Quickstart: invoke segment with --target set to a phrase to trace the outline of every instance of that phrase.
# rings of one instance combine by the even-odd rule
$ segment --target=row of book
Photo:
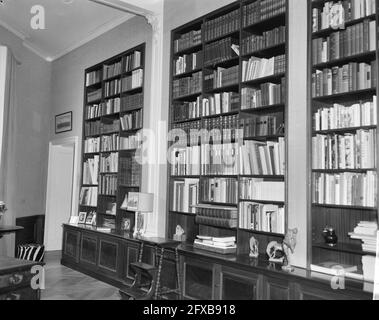
[[[127,76],[122,79],[122,84],[121,86],[122,92],[130,91],[131,90],[142,87],[143,83],[144,72],[143,69],[139,69],[133,71],[131,76]]]
[[[375,87],[377,82],[376,75],[376,60],[370,63],[372,64],[352,62],[340,67],[326,68],[322,70],[317,70],[312,75],[312,96],[315,97],[326,96],[330,95],[350,92],[358,90],[370,89]]]
[[[333,104],[332,107],[319,108],[313,117],[313,127],[316,132],[322,130],[333,130],[338,129],[377,125],[377,97],[374,95],[372,101],[361,102],[350,105]]]
[[[368,171],[366,174],[345,172],[340,174],[335,174],[313,173],[313,202],[317,204],[332,205],[360,206],[365,207],[375,207],[377,204],[377,175],[375,171]]]
[[[356,227],[354,228],[353,232],[349,233],[350,238],[356,240],[360,240],[362,245],[362,249],[364,252],[377,253],[377,249],[378,239],[377,240],[378,225],[377,221],[360,221]]]
[[[313,8],[312,13],[312,28],[313,32],[315,32],[335,26],[335,17],[337,12],[339,19],[344,26],[344,23],[369,16],[376,12],[376,7],[375,0],[343,0],[337,2],[331,1],[327,1],[324,5],[322,9],[318,8]]]
[[[200,110],[201,106],[201,100],[202,102],[201,96],[197,97],[196,101],[188,102],[173,103],[172,114],[173,120],[174,122],[185,121],[198,118],[201,116]]]
[[[102,89],[97,89],[99,90],[95,90],[87,93],[87,101],[88,103],[92,103],[93,102],[101,99],[102,97]]]
[[[178,75],[202,68],[203,64],[203,51],[199,51],[194,53],[188,54],[175,58],[174,63],[174,75]]]
[[[239,94],[235,92],[224,92],[218,93],[202,98],[201,115],[204,117],[222,114],[227,113],[238,110],[240,105],[240,101]]]
[[[318,38],[312,40],[312,48],[313,64],[318,64],[327,62],[376,50],[376,21],[364,20],[363,22],[346,28],[345,30],[331,33],[327,38]]]
[[[228,37],[212,43],[205,46],[204,51],[204,66],[210,66],[226,61],[239,56],[239,40],[235,39],[231,37]]]
[[[117,193],[117,176],[115,175],[101,175],[99,179],[99,195],[115,196]]]
[[[100,156],[96,155],[92,158],[87,158],[83,163],[83,184],[88,185],[97,185],[98,183],[99,163],[99,157]]]
[[[202,90],[202,86],[203,74],[201,70],[200,72],[194,73],[191,77],[187,77],[179,79],[173,81],[173,95],[174,99],[180,97],[197,93],[201,94],[200,93]]]
[[[120,137],[120,150],[132,150],[140,148],[142,143],[142,137],[141,133],[136,133],[138,134],[127,136],[129,137]]]
[[[118,171],[119,154],[117,152],[113,152],[108,155],[104,155],[101,157],[100,166],[100,173],[117,173]]]
[[[199,202],[199,179],[184,179],[182,180],[174,180],[172,186],[172,199],[171,210],[175,212],[190,213],[196,213],[196,206]]]
[[[105,83],[104,93],[105,97],[108,97],[122,93],[121,92],[121,80],[119,79],[114,79],[116,80],[109,81]]]
[[[99,120],[100,121],[85,122],[84,125],[84,132],[85,137],[97,135],[100,135],[101,133],[101,121]]]
[[[141,52],[136,50],[136,51],[133,52],[133,54],[126,56],[125,61],[125,71],[128,72],[137,68],[141,67],[141,56],[142,58]]]
[[[280,74],[285,73],[286,69],[286,55],[280,55],[268,59],[264,58],[260,58],[252,56],[248,61],[242,61],[242,81],[244,82]]]
[[[238,224],[238,213],[237,208],[232,208],[228,207],[218,206],[200,204],[196,206],[196,214],[195,223],[205,225],[216,227],[229,228],[237,228]]]
[[[103,76],[104,80],[120,75],[122,71],[122,63],[121,61],[110,65],[104,65],[103,68]]]
[[[121,111],[123,112],[133,110],[140,108],[143,108],[144,100],[143,94],[141,93],[137,93],[139,94],[129,95],[128,95],[122,98],[121,103]]]
[[[179,52],[198,45],[202,43],[202,31],[201,29],[199,30],[193,30],[180,36],[180,38],[175,40],[174,41],[174,52],[177,53]]]
[[[200,160],[201,150],[200,146],[191,146],[189,147],[181,147],[179,148],[175,147],[170,150],[170,154],[171,174],[173,176],[193,176],[200,175]]]
[[[239,208],[239,228],[248,230],[252,230],[262,232],[274,233],[279,234],[285,234],[285,208],[277,205],[265,204],[261,204],[253,202],[241,202]]]
[[[359,130],[354,134],[348,133],[341,135],[336,134],[332,135],[317,135],[312,138],[312,161],[313,169],[327,170],[340,169],[371,169],[376,167],[377,163],[377,146],[377,132],[375,128],[371,130]]]
[[[101,124],[101,133],[104,134],[108,134],[118,132],[120,129],[120,120],[118,119],[112,120],[104,119],[102,123]]]
[[[174,123],[172,126],[171,134],[175,136],[173,138],[171,135],[171,141],[178,143],[179,140],[180,144],[181,145],[185,146],[189,145],[191,146],[194,145],[198,145],[200,141],[199,132],[202,128],[202,121],[200,120],[194,120],[194,121],[182,123]]]
[[[206,42],[211,41],[215,39],[234,32],[240,30],[240,10],[238,9],[214,19],[205,22],[203,26],[204,37]]]
[[[269,83],[265,83],[260,85],[260,89],[246,87],[242,88],[241,93],[241,108],[242,110],[259,108],[269,106],[271,105],[284,104],[286,99],[286,81],[283,77],[280,84]]]
[[[204,78],[204,90],[207,91],[211,91],[214,89],[238,84],[239,70],[239,66],[237,65],[229,68],[225,68],[219,67],[217,69],[210,73],[205,73]]]
[[[98,138],[89,138],[84,141],[84,153],[96,153],[100,152],[100,137],[96,137]]]
[[[142,168],[141,164],[137,162],[137,160],[134,155],[132,155],[128,157],[121,157],[120,160],[120,166],[119,181],[120,185],[134,187],[139,187],[141,183],[141,176]]]
[[[86,111],[86,119],[88,120],[100,117],[106,115],[112,114],[120,112],[120,98],[113,98],[115,99],[110,99],[103,103],[91,105],[87,106]]]
[[[250,4],[243,7],[242,12],[242,18],[243,26],[246,27],[251,25],[265,20],[277,16],[286,12],[286,0],[262,0],[260,1],[256,1]]]
[[[272,181],[261,178],[244,178],[240,180],[240,198],[245,200],[260,201],[285,202],[285,181]]]
[[[201,141],[202,144],[211,142],[214,143],[229,143],[237,140],[243,137],[242,136],[239,131],[239,122],[238,115],[231,115],[227,116],[223,116],[209,119],[205,119],[203,123],[203,129],[204,129]]]
[[[238,200],[238,180],[233,178],[210,178],[201,180],[200,185],[200,198],[202,202],[217,203],[233,204],[237,204]]]
[[[88,206],[95,207],[97,206],[98,188],[99,187],[82,187],[81,190],[79,200],[80,205],[84,206]]]
[[[101,139],[101,151],[103,152],[107,152],[118,151],[120,147],[120,139],[119,134],[111,134],[113,135],[102,136]]]
[[[285,138],[279,138],[278,142],[269,141],[265,142],[253,141],[245,141],[243,145],[240,146],[239,158],[240,164],[240,175],[285,175]]]
[[[246,55],[252,53],[282,44],[284,44],[286,40],[286,26],[279,26],[279,27],[263,32],[262,35],[256,35],[254,34],[249,36],[242,39],[241,48],[241,54]]]
[[[277,113],[273,113],[269,115],[261,116],[253,116],[248,118],[240,119],[240,125],[243,130],[243,138],[250,138],[266,136],[280,135],[284,134],[284,115],[282,111]]]
[[[138,110],[127,114],[121,117],[121,129],[124,131],[138,129],[142,128],[143,124],[143,112],[142,110]]]
[[[217,144],[213,145],[207,144],[201,144],[201,175],[238,175],[239,168],[238,167],[238,153],[239,147],[237,143],[232,144],[228,143],[229,144]]]
[[[102,74],[101,75],[101,70],[94,70],[96,71],[88,72],[86,75],[86,85],[87,87],[100,82]]]

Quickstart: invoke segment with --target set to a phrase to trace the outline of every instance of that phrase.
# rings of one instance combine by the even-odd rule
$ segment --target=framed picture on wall
[[[56,134],[65,132],[72,131],[72,111],[66,113],[58,115],[55,118],[55,132]]]

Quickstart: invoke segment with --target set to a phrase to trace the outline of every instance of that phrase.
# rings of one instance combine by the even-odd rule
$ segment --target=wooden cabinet
[[[80,262],[86,264],[94,265],[95,266],[97,265],[98,243],[98,237],[90,234],[84,233],[83,233],[81,238],[80,257]]]
[[[293,296],[292,298],[290,284],[287,280],[276,278],[265,277],[263,283],[264,281],[263,299],[266,300],[290,300],[294,298]]]
[[[79,261],[79,249],[80,237],[81,233],[78,231],[71,229],[65,229],[63,233],[63,254],[66,259],[75,261],[77,264]]]
[[[98,264],[99,268],[104,269],[105,271],[110,273],[114,275],[117,275],[118,268],[119,254],[119,243],[116,241],[106,238],[104,239],[100,239],[99,242],[99,253]]]

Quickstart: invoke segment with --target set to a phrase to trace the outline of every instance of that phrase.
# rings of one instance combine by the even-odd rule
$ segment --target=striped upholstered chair
[[[17,253],[16,257],[19,259],[23,260],[27,260],[37,262],[42,262],[44,258],[45,253],[45,249],[44,245],[34,244],[26,244],[24,245],[18,245],[17,248]]]

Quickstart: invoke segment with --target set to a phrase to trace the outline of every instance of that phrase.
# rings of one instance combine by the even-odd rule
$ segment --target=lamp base
[[[135,219],[135,225],[134,232],[133,236],[136,237],[140,237],[144,236],[145,231],[144,228],[144,217],[142,213],[140,212],[136,212]]]

